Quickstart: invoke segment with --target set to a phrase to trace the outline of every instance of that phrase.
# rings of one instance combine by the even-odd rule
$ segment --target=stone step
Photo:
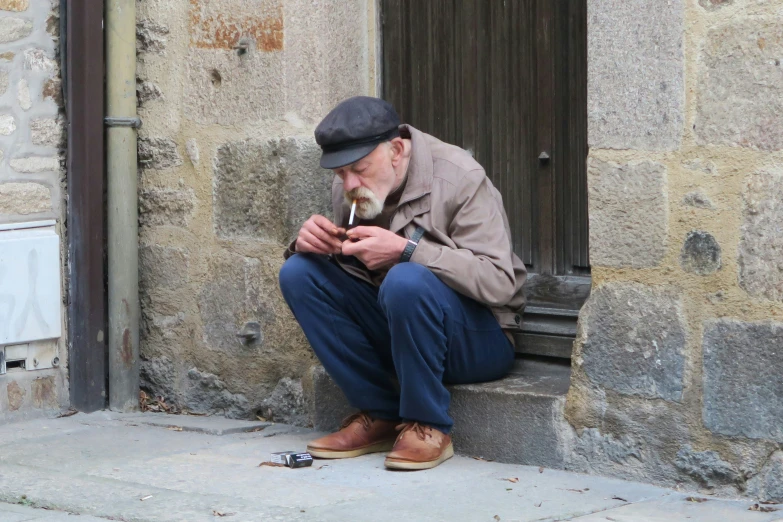
[[[451,386],[452,398],[450,413],[456,423],[452,434],[456,453],[501,462],[540,466],[557,469],[563,469],[571,430],[564,418],[565,399],[570,379],[570,366],[565,363],[526,359],[518,359],[511,373],[504,379],[487,383]],[[354,411],[347,402],[343,394],[321,367],[316,367],[313,376],[315,404],[314,427],[321,431],[332,431],[338,428],[341,420]]]

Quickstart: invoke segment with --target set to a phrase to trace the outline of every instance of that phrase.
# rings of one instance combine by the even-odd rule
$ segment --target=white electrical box
[[[56,223],[52,220],[26,223],[0,225],[0,349],[10,345],[17,345],[61,337],[60,243],[55,228]]]

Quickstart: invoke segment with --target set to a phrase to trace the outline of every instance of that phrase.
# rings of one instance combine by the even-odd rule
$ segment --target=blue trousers
[[[282,293],[321,363],[355,408],[366,411],[376,418],[419,422],[449,434],[454,422],[448,414],[450,395],[443,383],[460,384],[493,380],[503,377],[513,365],[514,350],[489,309],[479,303],[452,290],[424,266],[413,263],[398,264],[391,269],[379,288],[349,274],[326,257],[309,254],[296,254],[286,261],[279,274]]]

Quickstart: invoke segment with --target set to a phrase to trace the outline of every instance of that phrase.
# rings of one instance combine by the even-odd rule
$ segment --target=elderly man
[[[316,128],[315,137],[322,149],[321,166],[335,173],[332,191],[334,222],[317,214],[306,221],[289,249],[279,277],[282,293],[323,366],[359,412],[344,421],[342,430],[309,443],[308,451],[318,458],[344,458],[391,450],[384,461],[387,468],[412,470],[433,468],[453,455],[450,433],[453,423],[448,413],[450,395],[444,383],[474,383],[502,378],[513,365],[514,351],[510,333],[519,327],[524,301],[522,288],[526,275],[524,263],[513,253],[508,222],[501,197],[480,166],[467,152],[401,123],[393,107],[381,99],[356,96],[337,105]],[[358,223],[349,229],[350,207],[355,200]]]

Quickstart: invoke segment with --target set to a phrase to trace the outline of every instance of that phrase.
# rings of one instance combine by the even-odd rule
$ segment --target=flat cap
[[[320,165],[326,169],[336,169],[355,162],[369,154],[381,143],[399,136],[400,119],[394,108],[390,103],[378,98],[362,96],[357,96],[345,100],[336,106],[321,122],[315,130],[315,140],[322,150]]]

